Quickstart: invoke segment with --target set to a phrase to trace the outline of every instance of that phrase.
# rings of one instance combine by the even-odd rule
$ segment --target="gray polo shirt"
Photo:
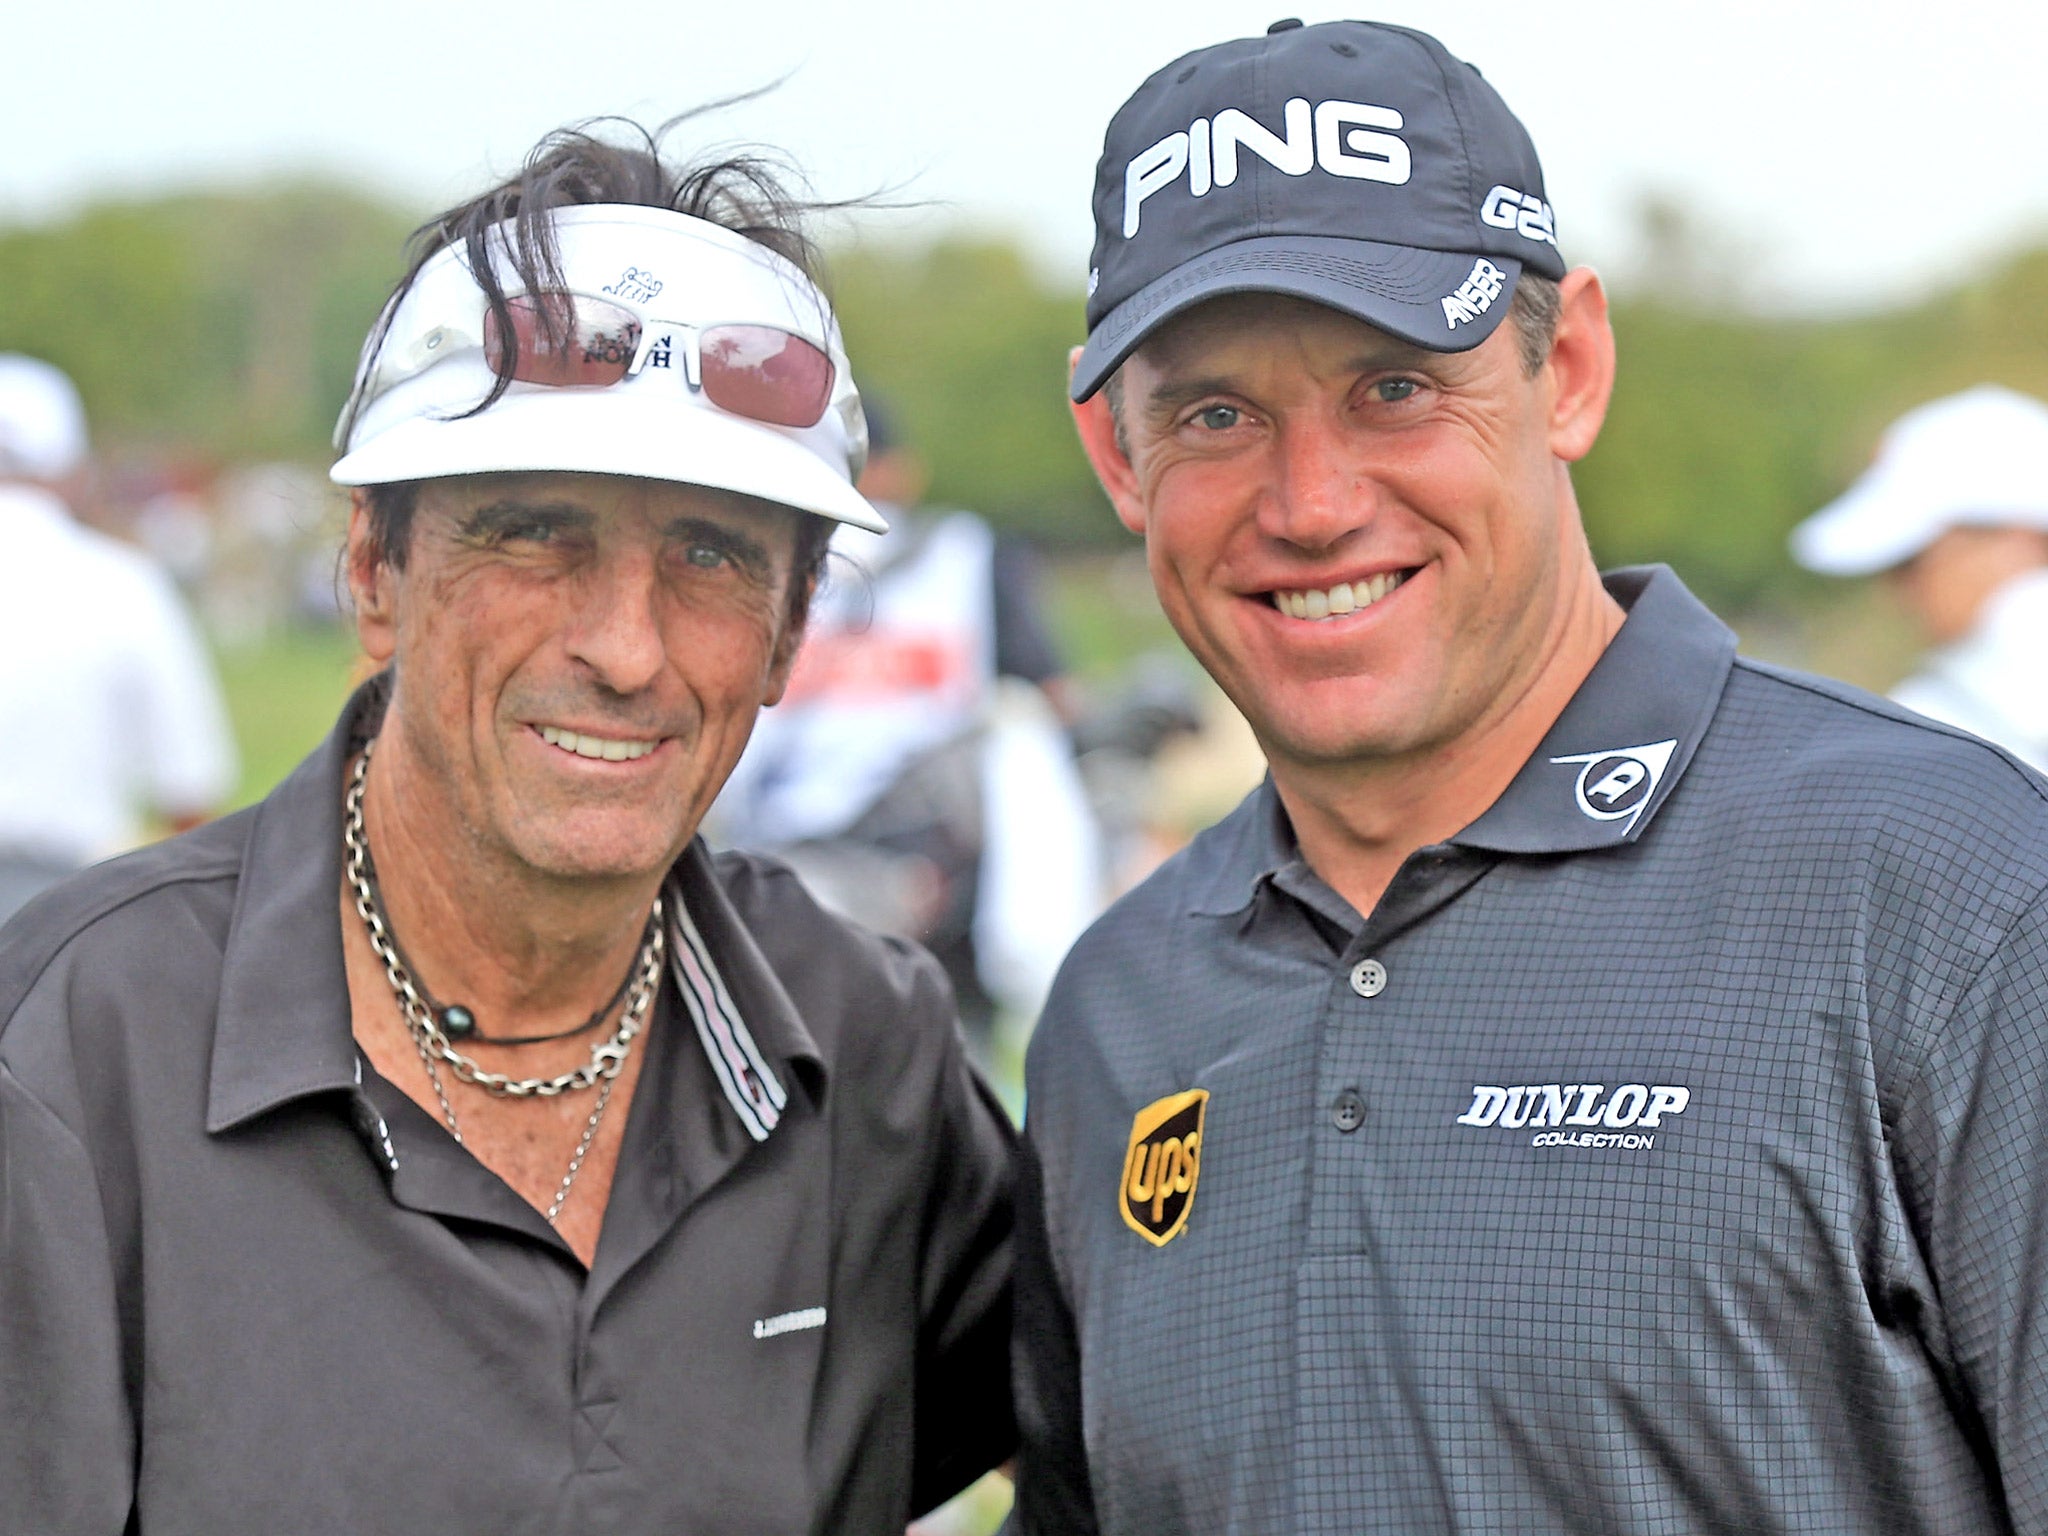
[[[1735,658],[1733,637],[1662,570],[1608,578],[1630,617],[1592,674],[1498,803],[1454,839],[1416,852],[1363,920],[1303,864],[1269,785],[1113,909],[1069,957],[1032,1047],[1018,1254],[1021,1525],[1029,1533],[1961,1532],[2048,1531],[2048,805],[2041,782],[2001,751],[1847,688]]]
[[[333,738],[258,808],[81,876],[24,911],[0,940],[0,1529],[44,1536],[232,1536],[236,1533],[890,1533],[1007,1454],[1009,1129],[963,1058],[943,981],[929,957],[826,916],[777,865],[689,850],[674,877],[729,1007],[708,1020],[671,979],[652,1027],[596,1259],[588,1273],[536,1211],[360,1060],[351,1034],[338,921],[341,770],[356,704]]]

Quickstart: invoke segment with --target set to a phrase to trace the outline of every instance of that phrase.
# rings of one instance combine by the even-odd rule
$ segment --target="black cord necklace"
[[[609,998],[585,1022],[556,1032],[502,1037],[482,1034],[472,1009],[460,1003],[443,1004],[429,992],[412,961],[399,944],[395,932],[387,929],[391,946],[412,979],[413,985],[449,1040],[468,1040],[476,1044],[513,1047],[532,1045],[572,1038],[593,1031],[605,1022],[627,992],[639,967],[638,955]],[[381,900],[381,890],[373,860],[365,859],[365,879]]]

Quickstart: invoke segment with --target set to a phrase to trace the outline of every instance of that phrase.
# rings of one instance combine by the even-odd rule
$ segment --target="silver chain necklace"
[[[515,1078],[488,1070],[453,1046],[420,993],[397,950],[368,873],[369,856],[362,806],[373,739],[356,760],[345,802],[345,873],[373,952],[382,963],[453,1140],[464,1141],[438,1066],[445,1063],[454,1077],[498,1097],[548,1098],[598,1085],[598,1095],[568,1167],[544,1218],[554,1226],[602,1122],[619,1074],[646,1019],[661,976],[665,948],[662,901],[657,895],[651,911],[649,927],[618,1028],[611,1038],[592,1048],[590,1062],[551,1078]]]

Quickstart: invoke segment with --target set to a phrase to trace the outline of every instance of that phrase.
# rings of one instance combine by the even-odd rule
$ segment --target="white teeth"
[[[604,739],[545,725],[539,728],[539,733],[548,744],[583,757],[617,762],[638,759],[653,751],[659,742]]]
[[[1276,591],[1273,595],[1274,606],[1291,617],[1317,620],[1344,615],[1367,607],[1385,597],[1406,579],[1407,572],[1385,572],[1353,583],[1340,583],[1326,590]]]

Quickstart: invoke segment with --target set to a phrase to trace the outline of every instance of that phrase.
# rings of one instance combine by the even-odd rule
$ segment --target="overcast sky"
[[[288,0],[104,0],[73,6],[9,0],[0,86],[0,224],[50,218],[94,196],[238,182],[292,169],[340,173],[426,209],[468,194],[556,123],[607,111],[658,118],[700,100],[788,77],[773,97],[724,117],[723,133],[778,144],[832,196],[903,182],[947,216],[1015,233],[1077,284],[1085,266],[1091,173],[1106,118],[1148,72],[1194,46],[1260,31],[1280,12],[1213,0],[1148,5],[1089,0],[943,7],[902,0],[764,0],[598,6],[384,0],[313,6]],[[1907,295],[2048,229],[2047,7],[2038,0],[1953,0],[1940,7],[1889,0],[1591,0],[1548,7],[1519,0],[1414,0],[1341,11],[1426,27],[1484,70],[1529,127],[1543,159],[1566,255],[1620,268],[1632,258],[1633,209],[1652,190],[1679,201],[1722,250],[1748,253],[1751,292],[1778,305],[1840,309]],[[916,233],[901,214],[881,227]]]

